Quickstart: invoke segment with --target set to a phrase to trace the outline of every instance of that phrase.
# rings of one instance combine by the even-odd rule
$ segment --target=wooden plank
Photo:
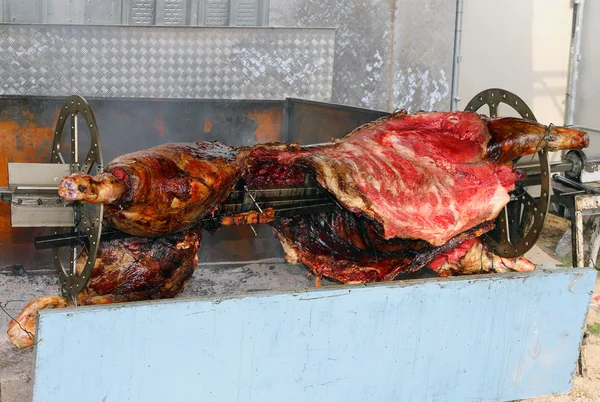
[[[401,282],[364,286],[341,286],[297,292],[257,294],[51,310],[40,312],[33,401],[222,401],[382,401],[511,400],[570,391],[585,319],[596,275],[593,269],[566,269],[517,274]]]

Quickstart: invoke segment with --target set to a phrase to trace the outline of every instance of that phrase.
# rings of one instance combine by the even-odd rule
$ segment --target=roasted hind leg
[[[174,297],[183,290],[191,277],[197,264],[197,255],[200,245],[200,231],[190,230],[165,237],[153,238],[130,237],[123,239],[110,240],[106,239],[101,242],[92,275],[86,287],[77,296],[78,305],[103,304],[168,298]],[[35,338],[37,312],[43,308],[54,307],[66,307],[73,304],[59,296],[44,296],[28,303],[20,314],[9,323],[8,333],[9,339],[19,348],[32,346]],[[84,252],[78,257],[77,270],[81,272],[88,256]]]
[[[37,323],[37,314],[39,310],[46,308],[62,308],[73,304],[66,299],[59,296],[45,296],[35,299],[27,303],[19,315],[9,322],[7,334],[10,341],[19,348],[25,348],[33,345],[35,340],[36,327]]]

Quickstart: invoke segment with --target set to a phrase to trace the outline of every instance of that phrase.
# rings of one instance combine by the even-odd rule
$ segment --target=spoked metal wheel
[[[58,272],[62,295],[75,301],[75,297],[86,285],[90,277],[97,255],[102,227],[103,209],[103,204],[87,204],[77,201],[72,203],[75,218],[73,227],[67,228],[54,229],[52,235],[70,233],[78,238],[77,245],[70,245],[53,249],[55,265]],[[93,112],[84,98],[74,95],[69,98],[61,109],[55,129],[51,160],[52,163],[66,163],[70,165],[72,173],[96,174],[103,171],[103,163],[96,121]],[[65,126],[70,127],[70,137],[62,137]],[[80,131],[85,131],[88,135],[82,136]],[[91,173],[94,166],[96,171]]]
[[[537,153],[539,162],[540,178],[540,195],[537,199],[531,196],[523,186],[518,186],[511,194],[511,200],[500,213],[496,221],[496,228],[482,236],[488,248],[496,254],[503,257],[518,257],[531,249],[541,234],[545,217],[548,212],[550,200],[550,168],[546,149],[542,149]],[[486,105],[489,107],[489,117],[498,117],[498,106],[503,103],[515,110],[522,118],[530,120],[537,121],[531,110],[520,97],[508,91],[496,88],[492,88],[478,93],[467,105],[464,111],[472,111],[476,112]]]

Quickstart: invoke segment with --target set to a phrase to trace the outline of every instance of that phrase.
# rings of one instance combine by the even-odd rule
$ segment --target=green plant
[[[587,332],[593,335],[599,336],[600,334],[600,322],[595,322],[595,323],[587,325]]]

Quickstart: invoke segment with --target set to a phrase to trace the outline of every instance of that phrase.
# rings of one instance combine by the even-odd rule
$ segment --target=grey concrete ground
[[[19,350],[12,345],[7,338],[5,332],[11,316],[15,317],[29,300],[41,296],[58,294],[57,278],[53,275],[30,275],[22,276],[0,275],[0,305],[6,311],[0,311],[0,402],[21,402],[30,400],[33,376],[33,348]],[[266,262],[234,267],[221,265],[199,266],[187,287],[178,298],[187,297],[234,294],[268,290],[289,290],[310,288],[314,286],[314,277],[308,278],[306,268],[302,265],[292,265],[283,263],[278,259]],[[323,281],[323,285],[331,285],[333,282]]]

